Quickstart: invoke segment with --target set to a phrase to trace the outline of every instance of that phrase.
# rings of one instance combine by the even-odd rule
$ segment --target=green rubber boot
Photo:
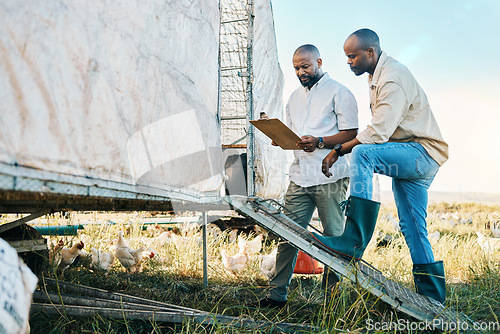
[[[443,304],[445,300],[446,294],[445,277],[443,261],[438,261],[433,263],[427,264],[413,264],[413,273],[416,290],[417,293],[430,297],[438,301]]]
[[[333,236],[327,237],[312,233],[314,238],[316,238],[320,243],[336,252],[349,257],[360,259],[364,253],[365,249],[373,234],[380,206],[381,203],[358,197],[350,196],[347,201],[345,230],[341,236]]]

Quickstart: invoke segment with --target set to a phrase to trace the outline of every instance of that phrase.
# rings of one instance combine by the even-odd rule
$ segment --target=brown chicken
[[[62,273],[72,264],[79,255],[80,251],[84,248],[84,244],[83,241],[80,241],[76,243],[70,248],[64,247],[61,249],[60,256],[61,256],[60,261],[58,267],[57,267],[59,272]]]

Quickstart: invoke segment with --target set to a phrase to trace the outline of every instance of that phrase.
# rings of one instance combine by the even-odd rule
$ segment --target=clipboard
[[[250,123],[260,130],[277,144],[284,150],[299,150],[301,149],[295,145],[300,139],[295,133],[277,118],[273,118],[271,119],[267,119],[251,120]]]

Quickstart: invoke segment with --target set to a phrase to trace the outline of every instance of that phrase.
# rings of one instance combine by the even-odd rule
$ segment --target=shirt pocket
[[[309,129],[314,130],[328,129],[333,127],[332,123],[336,123],[336,117],[331,100],[326,99],[322,98],[318,98],[311,101],[309,113],[309,118],[305,120]]]

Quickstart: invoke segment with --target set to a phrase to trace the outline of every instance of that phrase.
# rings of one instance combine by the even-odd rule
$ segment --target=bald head
[[[379,58],[382,52],[380,46],[379,38],[375,32],[369,29],[360,29],[351,34],[344,43],[344,51],[348,59],[348,64],[355,75],[360,75],[367,72],[372,75],[373,75],[375,69]]]
[[[354,37],[356,38],[359,48],[365,50],[369,48],[373,48],[374,52],[380,55],[381,51],[380,43],[378,35],[374,31],[364,28],[366,29],[360,29],[354,32],[349,36],[347,40],[348,40]]]
[[[312,59],[316,60],[321,58],[319,50],[313,45],[311,44],[306,44],[301,46],[296,49],[293,56],[305,54],[303,53],[309,53],[312,55]]]

